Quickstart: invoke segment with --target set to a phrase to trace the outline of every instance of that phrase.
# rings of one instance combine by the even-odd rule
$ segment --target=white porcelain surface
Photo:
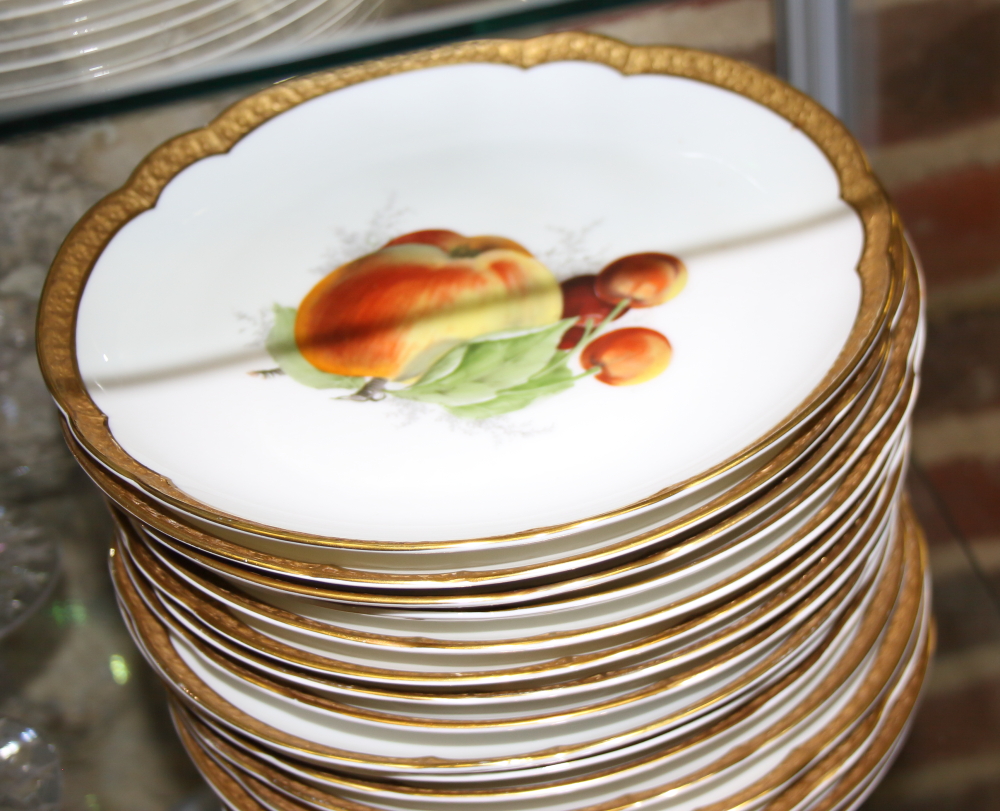
[[[565,605],[570,608],[591,606],[617,596],[648,598],[640,593],[657,584],[655,578],[645,580],[646,586],[631,586],[618,591],[607,587],[642,573],[644,569],[653,569],[656,557],[577,579],[565,580],[529,588],[491,594],[488,600],[476,595],[468,596],[457,594],[431,599],[430,604],[459,611],[462,607],[476,608],[486,604],[498,607],[489,613],[491,617],[503,618],[517,616],[525,618],[532,614],[546,615],[552,607],[552,603],[540,603],[534,606],[521,606],[525,601],[557,597],[587,588],[604,587],[604,592],[592,592],[576,600],[566,600]],[[250,573],[203,556],[195,558],[200,565],[210,568],[235,587],[250,590],[257,598],[267,601],[269,592],[281,600],[292,596],[304,596],[313,601],[380,606],[381,598],[376,594],[368,592],[347,593],[339,592],[328,593],[318,584],[301,584],[293,580],[263,577],[258,573]],[[811,498],[794,507],[767,529],[769,537],[761,539],[763,548],[748,542],[746,548],[749,561],[756,554],[780,546],[782,539],[793,537],[794,524],[783,523],[784,518],[796,523],[807,518],[809,509],[817,507],[815,501]],[[715,562],[710,556],[686,569],[683,565],[673,577],[688,579],[687,592],[698,591],[701,568],[710,572],[717,561],[721,569],[739,569],[739,563],[722,554]],[[832,515],[828,515],[820,531],[842,515],[854,503],[854,499],[864,491],[864,486],[839,505]],[[820,488],[815,497],[818,501],[834,490],[845,472],[840,472]],[[842,461],[854,462],[873,439],[870,434]],[[766,572],[765,566],[758,573],[751,568],[743,574],[744,582],[752,582]],[[727,543],[736,544],[753,537],[750,533],[729,538],[723,533],[717,536],[725,539]],[[688,608],[694,608],[722,595],[720,591],[713,597],[706,594],[696,599]],[[863,476],[863,484],[867,484],[880,468],[876,464]],[[420,596],[413,598],[412,608],[422,608],[429,604]],[[905,414],[895,430],[897,440],[906,429]],[[410,600],[406,597],[396,595],[396,604],[405,610]],[[175,552],[186,554],[182,546],[170,544]],[[887,414],[877,423],[880,428],[890,418]],[[737,588],[738,584],[726,584],[730,590]],[[887,452],[887,447],[881,452],[883,461]],[[737,553],[744,551],[741,547],[735,546]],[[783,549],[782,554],[787,556],[789,549]],[[702,583],[712,579],[706,575]],[[464,619],[459,613],[455,618]]]
[[[776,495],[770,494],[741,511],[738,518],[714,528],[709,525],[701,532],[639,561],[579,578],[571,578],[491,597],[489,611],[463,612],[457,609],[463,600],[454,596],[442,602],[453,609],[441,617],[441,622],[465,624],[466,620],[475,620],[475,639],[488,641],[518,633],[515,623],[529,623],[529,635],[538,633],[538,621],[548,624],[550,618],[558,620],[558,627],[546,627],[546,631],[559,629],[568,620],[573,628],[573,621],[565,612],[586,608],[592,615],[594,611],[615,612],[613,602],[636,597],[658,582],[652,575],[662,576],[665,569],[701,556],[694,570],[735,554],[750,558],[749,552],[758,548],[774,548],[780,538],[751,540],[755,531],[764,530],[773,535],[783,524],[786,534],[826,497],[842,478],[844,469],[856,460],[885,421],[904,392],[900,391],[896,400],[885,406],[884,416],[874,424],[866,425],[864,434],[857,436],[875,396],[885,397],[887,384],[882,370],[866,393],[854,402],[853,411],[849,419],[841,419],[837,428],[840,438],[829,437],[821,452],[818,448],[808,462],[811,471],[792,479],[793,485]],[[372,633],[392,633],[406,628],[408,614],[405,608],[364,607],[365,594],[349,596],[315,592],[313,597],[330,601],[325,608],[296,596],[297,585],[286,580],[266,589],[242,578],[238,570],[228,570],[235,582],[257,598],[318,619],[338,617],[344,627]],[[572,535],[505,550],[492,547],[474,552],[445,550],[419,555],[381,554],[385,561],[393,560],[398,567],[405,558],[416,566],[410,585],[425,586],[428,582],[416,573],[423,569],[422,562],[440,559],[454,560],[459,568],[470,563],[473,557],[483,558],[480,569],[503,562],[503,555],[521,556],[521,563],[532,567],[530,573],[573,570],[581,561],[572,553],[585,554],[588,548],[601,550],[601,539],[587,541],[588,537],[602,535],[604,525]],[[413,630],[417,635],[461,639],[464,631],[456,630],[451,638],[441,625],[437,629],[418,611],[421,627]],[[623,548],[637,548],[662,541],[661,536],[669,537],[669,531],[656,529],[629,541]],[[802,491],[820,472],[831,479],[818,490],[803,498]],[[352,550],[316,549],[317,556],[332,559],[351,558]],[[920,354],[923,318],[909,352],[909,369]],[[599,585],[604,587],[579,598],[568,596],[553,604],[551,598]],[[832,461],[854,434],[855,449],[852,453],[838,457],[836,466],[830,468]],[[503,605],[548,597],[550,601],[540,605],[507,607]],[[641,576],[645,571],[645,579],[627,586],[614,586],[614,581]],[[335,572],[328,577],[303,578],[318,583],[339,582]],[[194,550],[190,551],[170,539],[171,545],[182,555],[198,555]],[[632,519],[616,522],[615,526],[638,522],[642,515]],[[353,605],[339,608],[336,601],[349,600]],[[210,558],[202,558],[203,565],[217,568]],[[482,603],[481,598],[470,598],[466,604]],[[442,565],[430,563],[426,568],[440,570]],[[685,577],[683,566],[673,577]],[[493,630],[494,620],[503,620],[502,625]],[[177,574],[187,580],[187,572],[178,569]],[[254,538],[269,543],[266,539],[244,534],[244,538]],[[170,568],[175,565],[169,560],[163,560]],[[151,530],[154,539],[163,536]],[[459,577],[450,587],[462,582]],[[271,569],[262,568],[266,575]],[[516,569],[508,576],[515,577]]]
[[[842,347],[858,310],[861,222],[840,199],[837,178],[825,157],[804,135],[770,111],[730,92],[666,75],[624,77],[607,68],[586,63],[555,63],[526,71],[499,65],[461,65],[413,72],[357,85],[300,105],[252,132],[229,153],[199,161],[171,181],[156,204],[117,233],[96,264],[82,300],[77,331],[78,360],[90,394],[110,419],[111,432],[130,454],[210,506],[267,524],[317,534],[380,540],[441,540],[493,535],[577,520],[634,502],[730,457],[780,422],[819,382]],[[270,361],[242,327],[275,303],[295,306],[319,277],[388,222],[393,230],[375,241],[429,226],[516,238],[563,275],[594,271],[614,257],[645,250],[676,252],[687,262],[691,279],[682,295],[660,307],[628,312],[620,324],[660,328],[675,346],[667,372],[643,385],[615,388],[589,380],[508,416],[474,422],[444,417],[440,408],[332,401],[330,391],[308,389],[287,378],[264,380],[246,375]]]
[[[628,587],[619,592],[607,587],[630,576],[639,576],[645,568],[652,571],[659,558],[655,556],[625,566],[577,579],[571,579],[519,590],[491,594],[488,603],[492,608],[488,616],[501,618],[508,609],[511,616],[527,617],[532,613],[547,615],[552,609],[551,603],[522,607],[506,607],[529,601],[556,597],[586,588],[604,587],[602,592],[594,592],[576,602],[568,600],[565,605],[572,609],[578,606],[591,605],[620,596],[628,597],[645,589],[641,586]],[[748,560],[753,560],[753,555],[776,547],[792,530],[796,522],[804,520],[812,509],[833,491],[847,471],[835,468],[829,480],[823,484],[815,494],[797,504],[791,504],[785,515],[772,516],[771,526],[760,520],[769,536],[759,539],[764,546],[758,548],[751,540],[753,532],[733,532],[728,538],[725,526],[710,531],[692,542],[693,550],[680,549],[684,552],[697,551],[697,546],[713,541],[738,545],[728,551],[742,554],[744,545],[749,553]],[[370,599],[367,592],[345,594],[338,592],[327,594],[320,583],[300,585],[296,580],[263,577],[202,557],[197,559],[199,563],[212,569],[238,588],[248,589],[256,598],[267,601],[269,592],[281,601],[292,595],[307,596],[315,601],[349,602],[353,605],[378,604],[377,595]],[[727,558],[724,545],[720,557],[715,559],[710,554],[700,563],[695,563],[688,569],[681,567],[675,575],[659,574],[669,578],[688,579],[687,589],[696,591],[711,580],[712,567],[717,561],[720,568],[740,566]],[[432,601],[437,605],[459,611],[463,606],[478,607],[486,602],[483,597],[456,594]],[[837,461],[842,465],[853,464],[873,441],[876,431],[871,429],[852,449]],[[826,526],[841,515],[863,491],[863,487],[848,498],[827,520]],[[899,420],[900,414],[893,415],[890,408],[871,428],[881,428],[891,419]],[[905,430],[906,419],[904,414],[896,429],[897,437]],[[878,464],[867,472],[863,480],[866,485],[878,469]],[[397,604],[406,609],[407,597],[396,596]],[[183,548],[174,543],[171,548],[182,554],[187,554]],[[416,598],[413,607],[424,607],[423,598]],[[486,619],[485,614],[470,614],[466,618]],[[678,581],[678,593],[683,597],[684,587]],[[647,579],[646,585],[657,585],[656,579]],[[752,581],[755,575],[751,570],[746,576]],[[668,551],[664,556],[668,562],[672,554]],[[556,623],[563,619],[555,614]],[[882,450],[882,460],[888,451]]]
[[[811,477],[768,505],[769,509],[744,521],[700,534],[645,560],[627,564],[615,578],[613,572],[583,579],[583,586],[603,585],[602,590],[532,605],[505,607],[500,594],[480,611],[451,610],[429,615],[426,610],[399,608],[370,608],[303,599],[292,592],[260,588],[246,582],[240,585],[250,598],[308,619],[352,631],[388,635],[415,635],[434,639],[495,644],[520,638],[577,631],[605,623],[624,622],[658,608],[661,618],[682,616],[685,610],[677,607],[702,591],[712,591],[732,579],[731,590],[758,581],[822,535],[869,493],[869,485],[885,472],[882,464],[891,457],[905,432],[905,419],[849,494],[843,479],[853,471],[858,474],[857,462],[875,438],[875,430],[860,439],[855,449],[840,458],[836,467],[829,465],[824,472],[828,479],[803,496],[804,487],[814,482]],[[153,544],[149,547],[173,573],[195,587],[245,613],[251,608],[227,599],[223,592],[211,588],[178,563]],[[816,516],[835,497],[841,502],[820,521]]]

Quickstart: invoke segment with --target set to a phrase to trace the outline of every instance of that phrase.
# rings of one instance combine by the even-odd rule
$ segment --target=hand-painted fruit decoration
[[[449,230],[423,230],[395,238],[376,251],[336,268],[311,289],[297,309],[279,305],[265,346],[280,368],[257,373],[266,378],[282,372],[307,387],[350,390],[343,399],[370,401],[391,397],[440,405],[458,417],[483,418],[518,410],[539,398],[571,388],[580,379],[592,376],[610,386],[641,384],[664,372],[673,354],[669,341],[653,329],[632,327],[606,332],[607,326],[634,307],[651,307],[674,297],[684,285],[687,272],[681,260],[667,254],[647,253],[627,256],[610,263],[600,273],[577,276],[559,284],[551,272],[518,243],[499,236],[466,237]]]
[[[595,284],[595,291],[598,298],[610,304],[615,304],[626,299],[632,307],[650,307],[664,303],[680,293],[687,281],[687,270],[683,262],[675,256],[657,253],[639,253],[620,258],[607,265],[598,275]]]
[[[582,352],[580,361],[584,369],[599,369],[595,379],[614,386],[634,385],[648,381],[663,372],[669,364],[672,354],[672,348],[667,338],[657,331],[646,328],[633,327],[616,330],[602,335],[589,343]]]
[[[485,236],[466,238],[452,231],[420,231],[393,240],[381,249],[336,269],[319,282],[300,303],[295,323],[295,340],[304,358],[320,371],[343,376],[377,377],[395,381],[414,380],[455,345],[494,332],[545,326],[558,320],[563,306],[560,288],[553,274],[523,247],[502,237]]]
[[[561,283],[563,298],[563,318],[576,317],[576,322],[565,334],[559,345],[559,349],[573,349],[583,337],[588,326],[595,327],[601,324],[615,308],[615,304],[606,302],[598,297],[595,290],[596,274],[587,274],[568,279]],[[622,316],[629,310],[627,306],[618,309],[617,319]]]

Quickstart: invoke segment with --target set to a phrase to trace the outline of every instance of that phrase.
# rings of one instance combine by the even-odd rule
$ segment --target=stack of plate
[[[208,127],[167,143],[79,223],[58,256],[44,294],[38,335],[42,364],[78,462],[109,497],[118,530],[111,569],[133,637],[172,691],[176,725],[193,759],[232,809],[390,809],[849,808],[861,802],[894,755],[919,692],[932,643],[922,541],[901,489],[923,331],[919,278],[899,222],[856,144],[832,116],[773,77],[717,56],[666,48],[634,48],[587,34],[561,34],[525,42],[476,42],[285,83],[241,102]]]

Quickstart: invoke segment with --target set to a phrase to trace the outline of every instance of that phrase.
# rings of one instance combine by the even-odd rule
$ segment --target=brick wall
[[[929,338],[915,426],[913,477],[931,540],[941,647],[926,699],[912,737],[890,777],[870,803],[871,808],[990,810],[1000,808],[1000,646],[996,613],[1000,591],[1000,4],[992,0],[940,0],[910,3],[881,1],[865,12],[860,21],[877,44],[875,147],[871,148],[873,163],[900,209],[923,262],[928,286]]]

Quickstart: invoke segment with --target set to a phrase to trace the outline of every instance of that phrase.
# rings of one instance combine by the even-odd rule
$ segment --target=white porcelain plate
[[[696,81],[664,75],[624,76],[600,64],[558,61],[527,70],[496,64],[449,65],[367,81],[298,105],[248,134],[228,153],[197,161],[168,183],[155,206],[124,226],[100,255],[81,299],[76,337],[79,367],[89,393],[127,453],[209,507],[266,525],[326,536],[401,542],[484,537],[577,521],[635,503],[731,458],[786,419],[822,381],[845,345],[859,312],[862,224],[841,198],[836,172],[818,147],[785,119],[740,95]],[[618,258],[649,252],[679,257],[686,266],[687,284],[664,304],[631,308],[581,353],[557,356],[553,345],[564,327],[561,281],[598,272]],[[504,237],[531,252],[472,240],[383,247],[389,240],[427,229]],[[607,285],[630,283],[634,304],[648,278],[609,274]],[[374,380],[367,400],[342,399]],[[371,253],[332,280],[336,268]]]

